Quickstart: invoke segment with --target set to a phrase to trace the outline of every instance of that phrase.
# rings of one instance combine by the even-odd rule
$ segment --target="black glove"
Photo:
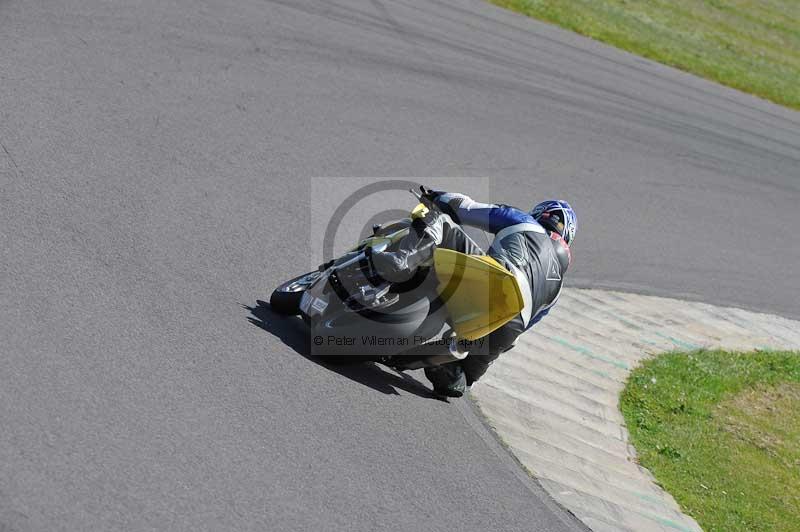
[[[427,188],[423,185],[420,185],[420,192],[422,199],[426,200],[432,204],[439,196],[443,194],[443,192],[437,191]]]
[[[420,184],[421,201],[432,211],[432,215],[438,216],[441,213],[449,215],[456,223],[460,224],[461,222],[458,217],[457,213],[447,202],[439,203],[436,201],[443,195],[447,193],[443,191],[435,191]]]

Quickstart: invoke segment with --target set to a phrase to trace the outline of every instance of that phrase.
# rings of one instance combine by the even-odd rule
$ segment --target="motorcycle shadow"
[[[241,305],[252,314],[246,318],[249,322],[276,337],[301,356],[329,370],[382,393],[390,395],[400,395],[399,390],[421,397],[443,401],[447,400],[434,394],[432,390],[406,372],[398,373],[390,369],[386,369],[373,362],[349,361],[345,359],[327,359],[312,354],[311,341],[306,326],[299,318],[284,316],[273,311],[267,302],[257,300],[255,306]]]

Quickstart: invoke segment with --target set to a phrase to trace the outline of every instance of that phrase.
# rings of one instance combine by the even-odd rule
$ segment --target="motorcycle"
[[[270,304],[274,311],[287,316],[300,316],[309,327],[315,355],[332,357],[341,362],[346,355],[350,361],[375,361],[399,370],[417,369],[449,363],[464,358],[466,353],[458,349],[449,349],[452,340],[478,340],[505,324],[520,312],[524,303],[519,284],[513,274],[491,257],[466,254],[440,247],[435,249],[431,260],[419,267],[411,278],[393,282],[384,278],[376,270],[370,257],[378,253],[395,250],[403,238],[408,235],[415,220],[424,219],[437,205],[411,189],[419,202],[405,219],[373,227],[373,234],[339,257],[320,265],[317,269],[284,282],[271,293]]]

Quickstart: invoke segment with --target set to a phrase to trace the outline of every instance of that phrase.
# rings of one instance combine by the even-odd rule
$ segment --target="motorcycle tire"
[[[300,305],[303,294],[319,276],[321,272],[315,271],[298,276],[283,283],[276,288],[272,293],[270,297],[270,306],[272,310],[280,314],[291,316],[300,314]]]

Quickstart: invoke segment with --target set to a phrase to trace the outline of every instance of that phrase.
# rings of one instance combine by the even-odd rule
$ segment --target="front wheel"
[[[278,286],[272,293],[270,299],[270,306],[275,312],[286,315],[298,315],[300,312],[300,305],[303,294],[322,274],[318,271],[314,271],[294,278]]]

